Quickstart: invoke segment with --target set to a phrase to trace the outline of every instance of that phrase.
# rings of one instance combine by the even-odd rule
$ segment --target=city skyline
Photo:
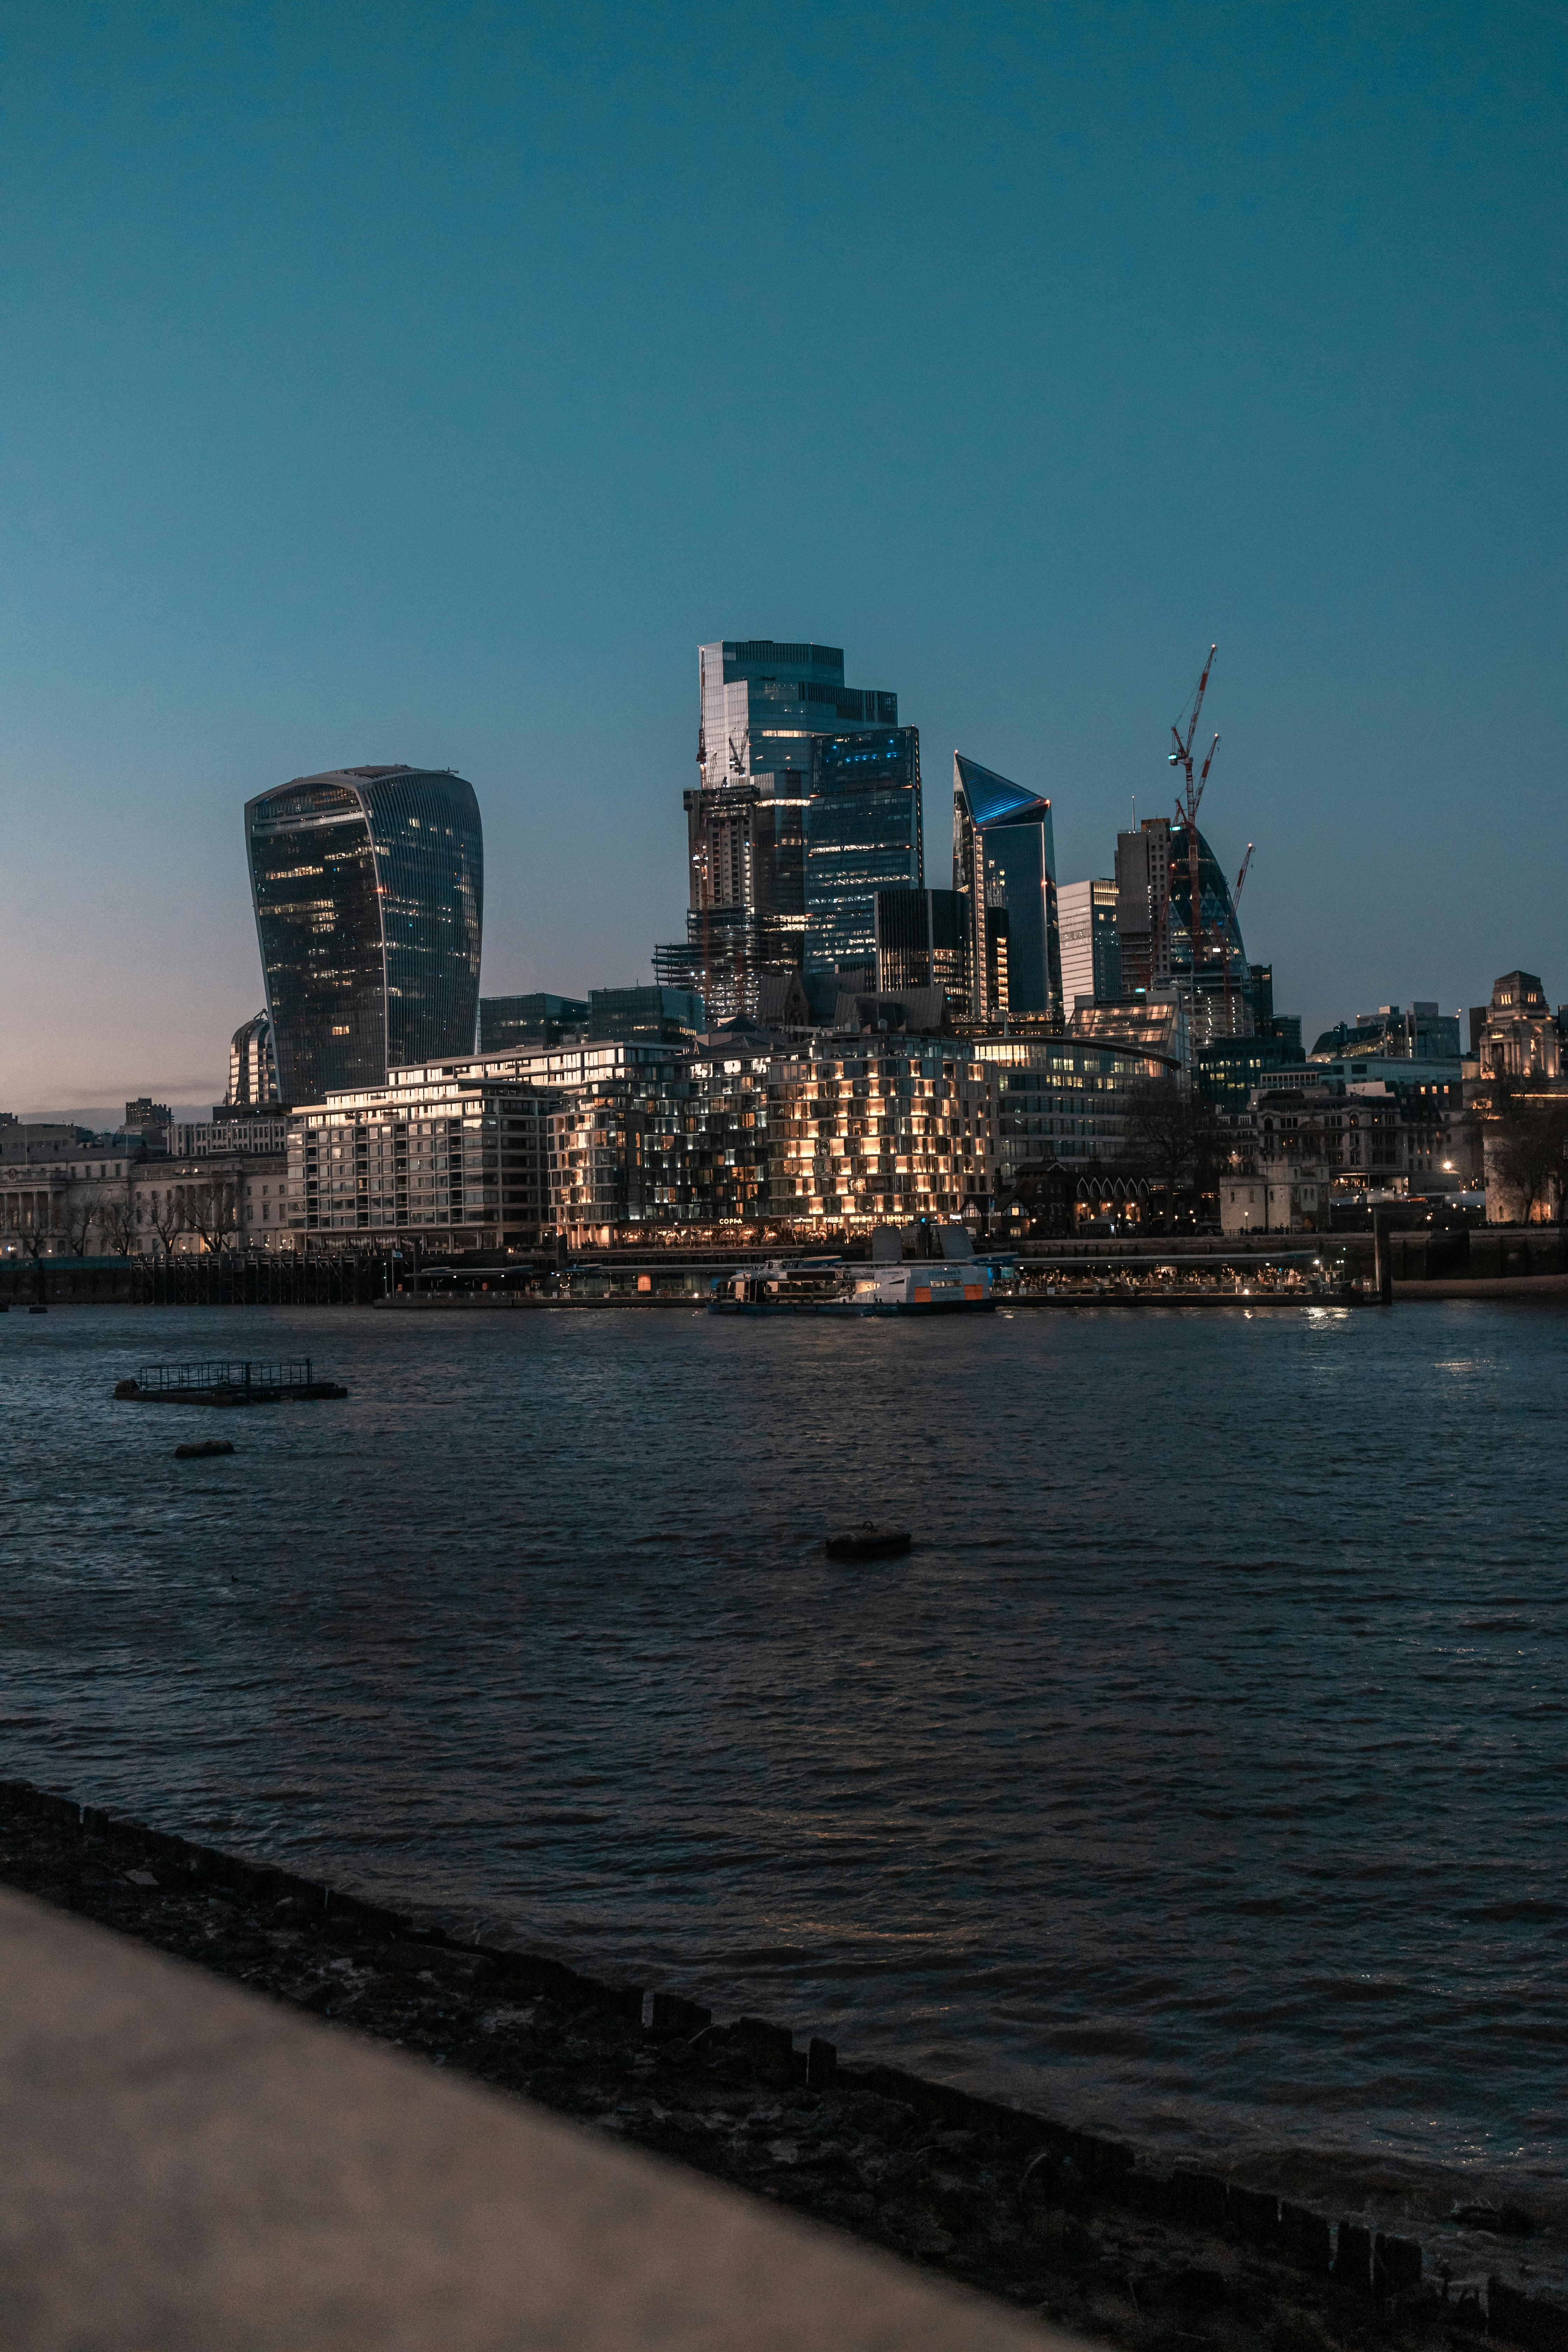
[[[530,26],[391,11],[374,56],[340,9],[267,33],[256,10],[67,22],[38,6],[16,12],[10,73],[7,491],[13,561],[0,646],[0,764],[16,824],[2,885],[0,1101],[39,1113],[113,1102],[128,1081],[193,1106],[221,1094],[227,1038],[259,1002],[237,808],[284,776],[379,761],[459,770],[478,785],[491,853],[483,989],[494,994],[644,983],[687,908],[679,795],[695,780],[690,649],[734,628],[852,646],[856,677],[897,683],[899,722],[921,733],[928,850],[946,838],[946,763],[954,747],[1051,801],[1062,882],[1110,877],[1117,832],[1174,805],[1164,747],[1210,639],[1220,641],[1211,712],[1224,737],[1202,824],[1227,883],[1254,841],[1245,930],[1309,1034],[1385,1001],[1468,1003],[1510,964],[1552,969],[1561,888],[1564,235],[1555,163],[1568,19],[1500,5],[1267,18],[1221,5],[986,18],[815,11],[787,67],[745,12],[697,10],[672,43],[656,13]],[[763,186],[737,142],[694,168],[689,126],[718,108],[787,126],[796,170]],[[370,109],[386,136],[348,173],[331,126]],[[733,374],[714,355],[778,350],[779,365]]]

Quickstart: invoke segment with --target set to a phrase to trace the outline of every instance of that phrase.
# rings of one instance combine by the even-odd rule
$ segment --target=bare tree
[[[1163,1231],[1171,1232],[1177,1192],[1189,1184],[1196,1193],[1212,1169],[1215,1140],[1215,1122],[1207,1106],[1181,1079],[1172,1076],[1142,1081],[1129,1088],[1124,1129],[1124,1156],[1131,1168],[1164,1191]]]
[[[87,1244],[100,1218],[101,1192],[98,1187],[79,1184],[72,1187],[63,1204],[59,1226],[67,1239],[72,1255],[79,1257],[87,1254]]]
[[[1537,1204],[1553,1202],[1559,1222],[1562,1217],[1564,1173],[1568,1171],[1568,1099],[1539,1096],[1517,1087],[1500,1090],[1495,1103],[1495,1165],[1503,1184],[1524,1202],[1524,1222],[1530,1223]]]
[[[183,1196],[171,1187],[153,1188],[147,1197],[147,1218],[153,1234],[167,1256],[172,1255],[174,1243],[181,1233],[187,1229],[187,1217]]]
[[[216,1174],[189,1189],[184,1202],[187,1228],[195,1232],[207,1250],[215,1253],[224,1248],[226,1238],[238,1228],[240,1195],[238,1181],[231,1176]]]
[[[130,1186],[128,1182],[123,1188],[105,1189],[100,1213],[100,1228],[113,1254],[127,1257],[134,1252],[137,1241],[134,1213]]]

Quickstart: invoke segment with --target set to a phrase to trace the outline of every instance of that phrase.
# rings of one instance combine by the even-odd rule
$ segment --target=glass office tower
[[[1099,878],[1059,887],[1058,898],[1064,1010],[1069,1016],[1080,998],[1098,1004],[1112,1001],[1121,994],[1121,941],[1117,927],[1118,887],[1114,880]]]
[[[689,905],[685,940],[656,947],[653,964],[659,983],[701,991],[711,1020],[758,1011],[760,976],[798,971],[807,960],[806,837],[815,741],[822,734],[850,727],[898,729],[898,698],[891,692],[847,686],[842,649],[803,641],[723,640],[699,646],[699,785],[683,795],[688,826]]]
[[[699,647],[700,708],[699,753],[701,787],[714,792],[753,776],[793,771],[804,780],[810,772],[812,735],[848,727],[898,727],[897,694],[846,687],[843,649],[814,644],[737,639]]]
[[[1162,817],[1143,820],[1139,829],[1118,834],[1116,856],[1117,913],[1123,988],[1130,992],[1174,986],[1184,998],[1194,1047],[1222,1036],[1246,1036],[1253,1032],[1251,974],[1227,878],[1201,831],[1197,834],[1199,904],[1194,919],[1188,835],[1184,825]]]
[[[815,970],[832,970],[853,964],[874,965],[877,952],[875,906],[878,891],[894,887],[919,888],[924,885],[918,729],[903,728],[814,736],[810,794],[806,809],[805,852],[806,963]]]
[[[968,967],[965,900],[954,890],[897,887],[876,892],[874,919],[877,950],[877,986],[881,992],[893,993],[934,986],[942,988],[953,1011],[962,1016],[968,1012]]]
[[[968,900],[971,1014],[976,1020],[1059,1017],[1063,1007],[1051,802],[954,751],[953,887]]]
[[[279,1092],[291,1104],[317,1103],[331,1090],[382,1086],[389,1069],[470,1053],[475,1049],[482,923],[483,861],[479,812],[473,786],[454,773],[393,765],[347,769],[294,780],[251,799],[244,811],[251,881]]]

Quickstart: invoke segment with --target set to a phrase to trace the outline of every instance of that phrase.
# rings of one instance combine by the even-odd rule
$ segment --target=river
[[[1568,2032],[1563,1817],[1568,1696],[1568,1313],[1528,1305],[1458,1302],[1393,1310],[1036,1310],[953,1324],[717,1320],[696,1314],[76,1309],[0,1318],[0,1771],[691,1996],[1178,2152],[1236,2159],[1300,2194],[1373,2181],[1558,2198],[1568,2137],[1560,2066]],[[350,1386],[348,1401],[217,1416],[110,1402],[111,1383],[142,1360],[300,1351]],[[907,1560],[849,1570],[824,1558],[824,1531],[869,1514],[917,1529]],[[232,1460],[175,1463],[182,1434],[232,1436]]]

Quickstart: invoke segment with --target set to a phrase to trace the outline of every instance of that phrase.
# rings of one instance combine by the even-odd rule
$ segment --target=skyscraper
[[[918,730],[896,728],[814,736],[805,846],[806,961],[814,970],[834,970],[850,964],[873,965],[876,955],[875,900],[879,889],[922,887],[924,878]]]
[[[1062,986],[1050,801],[954,751],[953,887],[967,898],[971,1013],[974,1020],[1061,1017]]]
[[[388,765],[345,769],[294,780],[251,799],[245,811],[251,881],[279,1093],[290,1104],[318,1103],[328,1090],[382,1085],[389,1069],[473,1052],[475,1046],[482,923],[483,861],[479,812],[472,786],[456,773]]]
[[[898,696],[888,691],[848,688],[844,681],[844,651],[832,646],[752,639],[716,643],[700,646],[700,779],[702,788],[715,792],[758,774],[795,772],[804,782],[810,775],[810,736],[853,727],[898,727]]]
[[[252,1108],[278,1101],[279,1096],[268,1016],[264,1009],[236,1031],[231,1041],[226,1108]]]
[[[1188,838],[1184,825],[1164,817],[1144,819],[1137,830],[1118,834],[1116,859],[1117,916],[1124,990],[1131,994],[1174,985],[1183,997],[1194,1050],[1222,1035],[1245,1036],[1254,1034],[1252,980],[1229,885],[1205,838],[1198,832],[1198,909],[1194,922]]]
[[[799,970],[807,959],[807,814],[813,785],[813,744],[817,736],[847,728],[898,730],[897,695],[846,686],[842,649],[807,643],[752,639],[719,642],[700,646],[699,785],[683,795],[688,828],[689,905],[685,940],[655,949],[655,976],[663,984],[701,990],[714,1019],[756,1010],[756,974]]]
[[[942,989],[953,1012],[963,1017],[968,1012],[968,964],[964,899],[953,890],[894,887],[875,893],[876,984],[880,992],[894,993],[934,986]]]

